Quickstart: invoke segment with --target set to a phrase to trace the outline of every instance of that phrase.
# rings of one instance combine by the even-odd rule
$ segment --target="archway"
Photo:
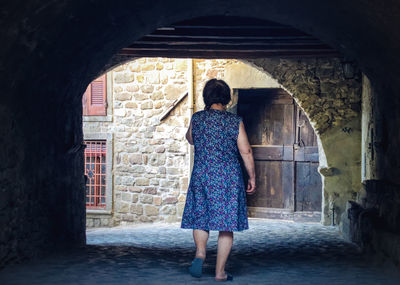
[[[247,59],[246,62],[250,63],[262,70],[268,72],[284,86],[288,86],[289,91],[311,117],[312,123],[319,134],[326,133],[335,126],[337,131],[324,136],[326,142],[334,135],[340,147],[334,143],[330,143],[332,152],[329,162],[323,159],[321,173],[329,178],[326,181],[329,190],[324,197],[324,213],[323,220],[324,224],[341,223],[341,216],[345,211],[347,200],[354,199],[360,188],[360,158],[358,153],[360,132],[361,73],[354,69],[350,79],[344,71],[343,59],[330,55],[331,51],[322,44],[318,49],[315,45],[310,51],[316,54],[310,58],[306,51],[300,48],[307,36],[293,30],[288,30],[281,37],[274,32],[275,38],[279,38],[278,42],[268,42],[268,44],[281,44],[286,41],[286,49],[288,44],[287,39],[296,40],[297,49],[293,47],[284,53],[285,59],[274,58],[258,59]],[[192,39],[186,44],[196,50],[202,50],[202,44],[208,43],[207,48],[214,42],[207,42],[207,38],[212,38],[210,34],[233,35],[227,30],[220,30],[222,20],[214,18],[198,18],[191,21],[185,21],[158,30],[144,37],[121,53],[132,56],[147,54],[153,55],[158,51],[163,54],[181,55],[174,50],[183,50],[186,38]],[[259,46],[255,56],[277,56],[274,49],[265,52]],[[227,45],[224,40],[230,40],[230,45],[235,37],[217,37],[220,45]],[[228,54],[235,53],[242,58],[247,55],[241,48],[234,52],[226,50]],[[351,159],[343,153],[340,159],[336,154],[337,150],[342,148],[344,152],[351,153]],[[125,62],[126,58],[115,57],[109,64],[117,64],[120,60]],[[218,54],[204,52],[200,54],[215,58]],[[246,39],[240,31],[240,39],[236,44],[240,44],[240,40],[250,41],[250,37]],[[199,24],[208,25],[207,33],[198,30],[205,28]],[[227,17],[227,25],[238,19]],[[252,36],[258,35],[258,40],[262,39],[262,33],[258,34],[254,32]],[[187,50],[185,55],[194,54],[192,50]],[[214,45],[219,53],[224,49]],[[251,26],[244,26],[239,29],[250,29]],[[277,28],[274,23],[268,22],[270,26]],[[196,42],[197,37],[202,40],[201,44]],[[190,29],[192,29],[195,36],[190,36]],[[340,132],[347,133],[340,138]],[[262,25],[263,21],[258,21],[257,25]],[[263,26],[255,26],[256,31]],[[288,29],[284,26],[278,27],[282,29]],[[245,75],[248,80],[251,76]],[[325,153],[320,156],[325,158]],[[215,20],[216,26],[212,25]],[[178,43],[173,41],[179,39]],[[294,55],[295,59],[289,57]],[[261,44],[257,42],[253,44]]]
[[[361,74],[357,74],[354,79],[345,79],[339,59],[333,58],[331,59],[307,59],[297,60],[287,59],[275,60],[271,59],[249,60],[252,65],[270,74],[292,94],[298,103],[305,111],[318,135],[320,149],[322,150],[319,170],[323,177],[324,191],[322,223],[327,224],[333,223],[340,224],[342,217],[347,220],[346,201],[355,199],[361,187],[360,149],[361,129],[360,123],[361,117]]]
[[[121,65],[107,75],[108,98],[116,97],[115,101],[109,101],[107,115],[102,118],[94,118],[92,123],[88,122],[89,117],[85,117],[86,134],[99,139],[100,129],[107,130],[107,136],[114,137],[114,143],[107,143],[116,146],[114,178],[114,199],[119,201],[113,206],[109,203],[107,213],[90,213],[104,216],[90,216],[98,222],[110,220],[111,208],[118,217],[116,223],[125,222],[159,220],[157,216],[162,215],[169,221],[174,221],[180,217],[184,204],[185,188],[183,181],[188,179],[186,167],[174,169],[176,173],[181,173],[182,178],[174,177],[174,173],[157,173],[159,167],[166,166],[166,155],[171,156],[186,146],[184,142],[176,141],[171,150],[163,132],[172,128],[180,129],[189,122],[189,117],[181,116],[175,117],[163,127],[157,123],[157,115],[152,118],[152,114],[158,114],[176,100],[190,91],[193,85],[195,101],[194,111],[202,110],[203,106],[201,95],[203,84],[208,78],[215,77],[223,79],[233,88],[234,94],[231,109],[236,113],[239,90],[259,88],[272,91],[284,89],[296,100],[300,107],[295,107],[316,127],[319,153],[313,154],[310,147],[293,150],[293,159],[297,160],[289,173],[278,180],[286,181],[284,187],[279,183],[273,186],[277,192],[275,196],[280,202],[275,203],[277,209],[268,214],[292,219],[294,208],[297,208],[296,216],[315,221],[320,221],[321,206],[307,208],[308,213],[299,211],[307,203],[311,203],[313,186],[320,189],[318,175],[312,162],[318,162],[311,157],[319,156],[319,170],[323,179],[323,207],[322,223],[328,225],[333,223],[339,224],[348,199],[354,199],[354,195],[360,188],[358,177],[359,169],[359,120],[360,85],[358,78],[350,80],[343,78],[340,60],[336,58],[326,59],[303,59],[302,61],[290,59],[258,62],[259,66],[265,66],[274,72],[273,76],[249,60],[201,60],[142,58]],[[183,103],[177,107],[178,114],[187,113],[181,108],[188,103],[182,97]],[[286,126],[294,132],[288,136],[297,138],[300,134],[294,127]],[[285,199],[286,207],[282,202],[281,188],[288,193]],[[326,141],[329,151],[329,162],[323,148]],[[150,216],[145,215],[143,208],[152,208]],[[278,209],[282,207],[293,208],[287,213]],[[110,106],[116,106],[114,120]],[[169,191],[165,188],[169,182],[174,190]],[[347,151],[347,155],[338,153],[339,148]],[[282,171],[278,169],[273,171],[279,176]],[[298,124],[301,118],[291,118]],[[290,163],[290,158],[286,157],[285,165]],[[300,202],[305,193],[307,201]],[[275,78],[279,78],[287,87],[278,82]],[[192,156],[184,151],[179,155]],[[140,132],[137,137],[130,130]],[[335,132],[327,132],[336,126]],[[152,168],[151,174],[144,171]],[[112,156],[112,145],[108,152]],[[126,177],[127,173],[134,176],[130,178]],[[142,122],[142,117],[146,117],[146,122]],[[294,179],[291,183],[285,180]],[[324,139],[321,143],[321,133]],[[111,201],[111,194],[107,199]],[[128,145],[124,147],[125,140]],[[351,120],[353,125],[348,125]]]
[[[1,100],[3,120],[1,132],[4,142],[10,146],[2,151],[2,164],[7,173],[2,182],[6,187],[3,201],[5,217],[11,221],[5,230],[4,243],[10,251],[4,253],[6,259],[18,256],[20,250],[27,249],[28,255],[39,252],[49,244],[84,244],[84,207],[81,200],[83,185],[81,156],[78,151],[82,140],[80,96],[87,85],[105,65],[112,55],[138,38],[160,26],[181,20],[214,13],[266,18],[292,25],[317,36],[347,55],[355,59],[374,84],[381,89],[381,93],[388,102],[381,105],[384,111],[399,107],[398,97],[390,96],[399,84],[397,80],[399,60],[394,51],[398,45],[398,32],[386,24],[399,22],[392,8],[398,8],[398,4],[382,7],[380,1],[373,2],[368,6],[358,5],[358,2],[344,3],[300,3],[296,1],[254,1],[245,3],[238,1],[207,1],[175,5],[176,1],[166,1],[155,3],[145,3],[141,6],[135,3],[116,4],[110,7],[98,1],[93,8],[86,3],[42,6],[38,1],[16,11],[10,2],[4,6],[3,14],[7,29],[3,36],[5,45],[1,46],[3,96]],[[398,175],[397,161],[390,159],[398,153],[395,143],[385,145],[382,167],[386,167],[385,178],[395,182]],[[399,119],[395,118],[386,122],[385,131],[395,133]],[[370,15],[369,10],[384,12]],[[20,237],[19,243],[13,241],[15,236]],[[16,161],[14,154],[19,154],[21,159]],[[399,141],[398,137],[393,137],[393,141]],[[381,19],[383,13],[389,16]],[[94,20],[89,22],[88,14]],[[64,35],[60,39],[60,29]]]

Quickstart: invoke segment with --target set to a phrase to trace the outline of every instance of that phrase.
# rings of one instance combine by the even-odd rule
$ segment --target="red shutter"
[[[82,102],[83,108],[83,115],[89,116],[92,115],[106,115],[107,104],[106,99],[106,74],[105,74],[92,81],[89,85],[83,96]]]

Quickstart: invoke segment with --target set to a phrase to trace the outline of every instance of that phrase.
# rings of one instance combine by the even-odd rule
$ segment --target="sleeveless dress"
[[[194,144],[194,162],[180,228],[225,231],[240,231],[248,229],[248,224],[245,188],[239,158],[240,154],[237,145],[237,140],[239,132],[239,125],[242,120],[240,116],[224,110],[209,109],[194,113],[192,117],[192,136]]]

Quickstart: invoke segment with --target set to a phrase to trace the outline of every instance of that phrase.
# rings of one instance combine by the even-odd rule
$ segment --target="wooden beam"
[[[339,52],[310,35],[292,27],[274,22],[252,18],[236,17],[206,16],[183,21],[159,28],[152,33],[143,37],[128,47],[120,51],[119,55],[130,57],[159,57],[182,58],[206,58],[210,59],[223,58],[239,58],[237,59],[272,57],[340,57]]]
[[[200,58],[246,58],[269,57],[324,57],[341,56],[337,51],[310,35],[292,27],[269,21],[250,18],[210,16],[198,18],[184,21],[160,28],[140,39],[127,48],[123,49],[119,54],[134,57],[155,57]]]
[[[139,44],[166,44],[171,45],[198,44],[233,45],[292,45],[324,45],[320,40],[310,38],[308,39],[264,39],[266,38],[256,39],[245,38],[239,39],[217,38],[171,38],[165,37],[167,38],[159,37],[161,38],[144,37],[139,40],[135,41],[131,46],[135,46]]]
[[[257,26],[257,25],[264,26],[287,26],[282,24],[275,22],[262,19],[242,17],[230,16],[223,16],[225,17],[217,16],[205,16],[182,21],[174,24],[171,26],[180,25],[187,25],[191,26],[196,25],[194,26],[203,25],[210,25],[210,24],[218,26],[240,26],[245,25],[250,26],[248,25]]]
[[[256,36],[260,37],[271,36],[306,36],[310,37],[310,35],[297,30],[291,28],[279,29],[272,28],[262,29],[252,29],[250,26],[246,29],[235,29],[233,26],[232,29],[204,29],[195,27],[191,29],[181,29],[177,28],[173,30],[167,29],[160,30],[156,30],[150,35],[172,36],[216,36],[223,37],[242,36]]]
[[[220,29],[250,29],[248,28],[255,29],[290,29],[294,30],[294,29],[288,26],[280,25],[239,25],[235,26],[231,25],[203,25],[205,24],[199,25],[187,25],[175,24],[177,25],[172,25],[168,27],[163,27],[156,29],[159,30],[166,30],[187,29],[191,29],[195,28],[204,29],[215,29],[213,30]]]
[[[188,95],[188,92],[182,94],[179,98],[174,100],[171,104],[164,112],[160,114],[159,118],[159,122],[160,121],[164,120],[173,109]]]
[[[135,44],[123,50],[179,50],[202,51],[218,51],[222,50],[227,51],[256,51],[269,51],[273,52],[282,51],[312,51],[310,52],[319,51],[333,51],[333,49],[326,45],[321,44],[319,45],[244,45],[226,44],[222,45],[204,44],[189,44],[177,45],[161,44],[157,45],[147,44]]]
[[[241,52],[235,51],[231,52],[225,51],[193,51],[183,50],[173,51],[169,50],[157,51],[142,50],[144,51],[126,50],[121,50],[118,55],[131,56],[132,58],[143,57],[158,57],[181,58],[215,59],[241,59],[273,57],[339,57],[342,55],[336,51],[310,52],[274,52],[262,51],[258,52],[250,51],[245,51]]]
[[[228,36],[210,35],[176,35],[172,34],[168,35],[149,34],[142,38],[155,38],[159,39],[162,38],[179,39],[183,40],[190,39],[210,39],[219,40],[223,39],[232,40],[279,40],[283,39],[286,40],[311,39],[315,40],[316,39],[310,36],[287,36],[283,35],[279,36],[259,35],[260,36],[241,35],[243,36],[237,35]]]

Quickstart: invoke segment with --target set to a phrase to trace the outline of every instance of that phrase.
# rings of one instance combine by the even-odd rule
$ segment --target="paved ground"
[[[116,227],[109,229],[87,229],[87,245],[84,249],[63,254],[24,264],[6,267],[0,274],[0,284],[119,284],[220,284],[213,279],[218,231],[211,231],[207,259],[204,265],[204,276],[199,279],[193,278],[186,272],[194,253],[194,245],[191,230],[180,229],[178,223]],[[343,240],[339,235],[336,227],[327,227],[313,223],[297,223],[282,221],[249,219],[250,230],[234,233],[234,246],[226,267],[234,276],[233,284],[359,284],[400,284],[400,273],[388,265],[374,265],[361,254],[356,246]]]

